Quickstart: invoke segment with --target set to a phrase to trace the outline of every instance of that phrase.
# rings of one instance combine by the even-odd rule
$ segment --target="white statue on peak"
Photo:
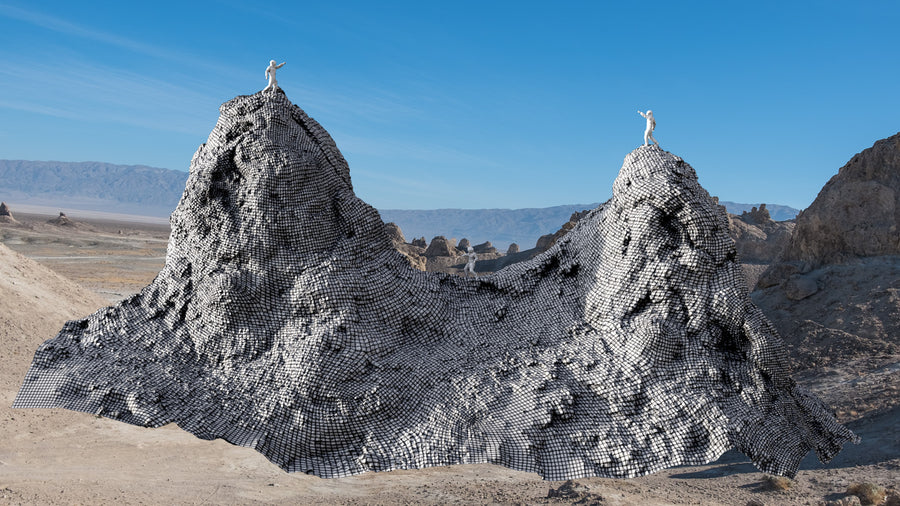
[[[468,246],[466,256],[468,257],[466,265],[464,269],[465,277],[469,278],[469,273],[471,273],[473,277],[477,278],[477,274],[475,272],[475,263],[477,259],[477,255],[474,250],[473,246]]]
[[[265,71],[265,75],[268,79],[268,85],[262,91],[273,90],[278,87],[276,76],[276,70],[284,66],[286,62],[281,63],[280,65],[276,65],[276,61],[271,59],[269,65]]]
[[[646,118],[646,127],[644,135],[644,146],[648,146],[651,140],[658,148],[659,144],[653,136],[653,130],[655,129],[656,123],[652,110],[647,110],[647,112],[637,111],[642,117]]]

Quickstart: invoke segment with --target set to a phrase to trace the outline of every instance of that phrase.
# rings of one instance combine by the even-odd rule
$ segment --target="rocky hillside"
[[[853,157],[823,188],[811,206],[800,214],[786,249],[760,278],[753,299],[766,313],[787,341],[796,370],[819,374],[839,364],[853,364],[854,376],[841,384],[825,384],[823,390],[852,389],[857,402],[844,408],[858,414],[873,409],[885,409],[900,402],[900,241],[900,138],[899,134],[882,140]]]
[[[758,208],[754,206],[749,212],[745,212],[740,215],[729,214],[729,227],[731,236],[735,241],[738,253],[742,262],[753,264],[769,264],[778,258],[789,241],[795,225],[794,221],[776,221],[772,219],[765,203]]]
[[[797,216],[797,227],[783,257],[785,261],[807,262],[814,266],[837,263],[857,258],[900,254],[900,133],[878,141],[871,147],[857,154],[824,186],[812,204]]]

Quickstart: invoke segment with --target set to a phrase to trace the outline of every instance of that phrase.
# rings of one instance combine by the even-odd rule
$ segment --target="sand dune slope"
[[[11,403],[36,348],[43,340],[56,334],[66,320],[85,316],[108,304],[106,300],[52,271],[0,244],[0,339],[3,361],[0,371],[0,384],[3,388],[2,403],[7,406]]]

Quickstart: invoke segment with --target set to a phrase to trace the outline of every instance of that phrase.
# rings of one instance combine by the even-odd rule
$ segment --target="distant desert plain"
[[[579,504],[642,505],[685,504],[860,504],[858,497],[847,493],[850,486],[866,500],[858,485],[871,484],[885,504],[898,504],[900,480],[900,407],[897,403],[900,363],[885,355],[806,368],[795,379],[837,409],[837,417],[863,439],[860,445],[849,444],[826,466],[809,454],[795,480],[775,479],[760,472],[741,454],[732,450],[710,465],[672,468],[637,479],[585,478],[567,482],[544,481],[537,475],[490,465],[466,465],[375,473],[337,479],[285,473],[254,450],[216,441],[203,441],[172,425],[156,429],[137,427],[88,414],[58,409],[10,409],[38,345],[55,335],[66,320],[80,318],[142,289],[164,265],[169,225],[113,216],[71,216],[68,223],[49,223],[59,216],[18,213],[13,224],[0,222],[0,504]]]

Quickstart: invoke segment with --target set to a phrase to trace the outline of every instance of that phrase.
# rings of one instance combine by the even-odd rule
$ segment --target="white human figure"
[[[646,113],[639,111],[638,112],[642,117],[646,118],[646,127],[644,135],[644,146],[650,145],[648,141],[652,141],[657,147],[659,144],[653,136],[652,134],[654,129],[655,129],[656,123],[655,119],[653,115],[652,110],[648,110]]]
[[[276,70],[284,66],[286,62],[281,63],[280,65],[276,65],[276,60],[271,60],[265,72],[265,75],[268,79],[268,84],[263,91],[266,91],[271,89],[273,90],[278,87],[276,76]]]
[[[477,274],[475,272],[475,263],[477,259],[477,255],[474,250],[472,246],[467,247],[467,263],[464,269],[465,277],[469,278],[469,273],[471,273],[473,277],[477,277]]]

